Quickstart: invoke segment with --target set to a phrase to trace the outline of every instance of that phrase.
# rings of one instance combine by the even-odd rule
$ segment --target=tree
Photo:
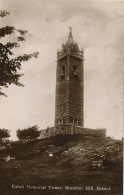
[[[17,130],[17,136],[20,140],[27,139],[28,135],[27,134],[27,129],[19,130],[21,129]]]
[[[26,140],[25,139],[30,141],[39,137],[41,132],[41,131],[38,130],[38,126],[36,124],[35,126],[29,127],[22,130],[18,129],[20,130],[17,130],[17,136],[20,140],[24,140],[22,139]]]
[[[10,137],[10,131],[6,129],[0,129],[0,142],[1,142],[5,139],[9,137]]]
[[[24,30],[16,29],[15,27],[11,26],[5,26],[7,27],[0,28],[0,40],[1,38],[0,47],[0,95],[2,95],[6,96],[4,92],[2,91],[3,87],[9,88],[9,85],[14,84],[20,86],[24,86],[20,81],[19,82],[20,78],[23,74],[20,74],[19,71],[21,68],[22,62],[30,60],[33,57],[37,58],[38,56],[38,52],[36,52],[32,54],[24,54],[24,55],[12,58],[12,57],[14,54],[12,50],[13,48],[17,48],[20,47],[19,41],[24,41],[26,40],[25,36],[27,32],[28,31]],[[3,38],[7,35],[12,35],[14,32],[17,36],[16,38],[16,42],[12,42],[2,43]],[[4,17],[7,15],[9,15],[9,12],[3,11],[0,12],[0,17]]]

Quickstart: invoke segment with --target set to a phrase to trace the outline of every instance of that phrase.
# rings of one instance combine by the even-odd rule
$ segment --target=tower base
[[[106,137],[106,129],[93,129],[85,128],[81,126],[77,126],[72,124],[67,123],[69,124],[60,124],[56,125],[54,131],[55,131],[55,135],[80,135],[98,137]]]

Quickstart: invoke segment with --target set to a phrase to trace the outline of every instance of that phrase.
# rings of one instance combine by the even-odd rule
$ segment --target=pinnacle
[[[72,28],[70,27],[69,26],[70,31],[68,37],[67,43],[72,44],[74,43],[72,32]]]

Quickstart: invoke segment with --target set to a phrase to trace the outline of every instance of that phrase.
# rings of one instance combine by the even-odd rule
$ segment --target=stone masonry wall
[[[50,127],[41,131],[41,133],[40,138],[42,139],[46,138],[53,137],[56,135],[82,135],[86,136],[99,137],[105,137],[106,135],[106,129],[94,129],[84,128],[80,126],[75,126],[71,124],[66,124],[62,125],[58,125],[55,127]]]
[[[106,136],[106,129],[94,129],[84,128],[80,126],[75,126],[71,124],[64,124],[62,125],[57,125],[55,131],[56,134],[67,134],[76,135],[80,134],[86,136],[97,136],[95,137],[99,136],[104,137]]]

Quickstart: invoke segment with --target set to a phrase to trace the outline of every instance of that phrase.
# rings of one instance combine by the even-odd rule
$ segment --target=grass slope
[[[2,157],[8,155],[15,157],[15,161],[13,160],[7,163],[5,162],[1,162],[0,167],[0,194],[9,195],[27,194],[56,195],[58,194],[63,195],[83,195],[101,194],[122,195],[122,149],[111,148],[118,143],[122,146],[122,141],[113,140],[108,138],[104,138],[82,137],[75,137],[60,145],[57,144],[55,139],[51,138],[44,140],[38,140],[26,143],[17,142],[13,143],[11,149],[6,149],[3,154],[2,150]],[[92,161],[101,160],[103,155],[104,155],[108,158],[110,163],[107,170],[92,170]],[[97,187],[110,187],[110,190],[97,190]],[[88,185],[90,186],[90,190],[86,190]],[[13,183],[17,188],[12,188]],[[24,185],[24,189],[19,187]],[[46,188],[44,189],[35,189],[37,188]],[[53,156],[49,157],[51,153]],[[68,186],[72,188],[68,188]],[[55,187],[59,187],[55,189]]]

